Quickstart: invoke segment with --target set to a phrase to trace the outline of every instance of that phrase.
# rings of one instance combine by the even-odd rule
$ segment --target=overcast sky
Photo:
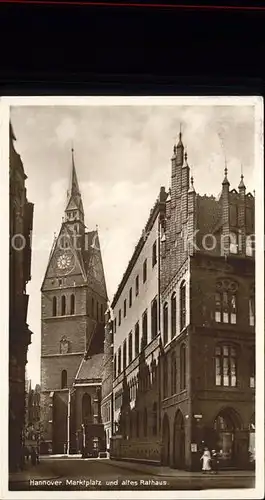
[[[74,146],[76,168],[84,205],[86,225],[90,231],[98,225],[109,300],[112,299],[157,196],[161,185],[169,188],[172,150],[182,122],[183,142],[187,149],[188,159],[194,178],[195,190],[201,194],[219,195],[224,174],[224,151],[221,145],[220,134],[222,138],[228,165],[228,177],[232,188],[238,188],[242,163],[247,191],[254,191],[254,107],[250,106],[122,106],[76,107],[56,106],[36,107],[11,107],[11,119],[17,140],[15,146],[22,159],[27,177],[26,183],[29,201],[34,203],[33,243],[32,248],[32,279],[27,288],[30,298],[28,316],[28,323],[34,334],[29,349],[27,371],[34,385],[40,381],[41,300],[40,289],[46,268],[54,234],[59,232],[66,201],[66,194],[70,177],[72,142]]]

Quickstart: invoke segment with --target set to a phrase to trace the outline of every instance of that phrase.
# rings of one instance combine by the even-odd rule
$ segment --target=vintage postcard
[[[2,364],[3,394],[1,477],[2,498],[134,498],[140,496],[147,498],[263,498],[264,488],[264,210],[263,101],[261,97],[103,97],[7,97],[1,99],[0,117],[2,272]]]

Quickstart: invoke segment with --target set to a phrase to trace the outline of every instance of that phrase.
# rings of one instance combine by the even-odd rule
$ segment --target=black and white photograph
[[[264,473],[264,412],[263,403],[264,351],[263,100],[259,97],[107,97],[79,98],[3,98],[1,112],[1,152],[7,184],[2,198],[1,227],[9,244],[3,271],[7,279],[5,302],[8,316],[2,327],[2,374],[8,387],[3,420],[6,464],[7,498],[47,498],[73,491],[76,497],[99,498],[135,498],[143,493],[151,498],[176,498],[176,494],[188,498],[254,498]]]

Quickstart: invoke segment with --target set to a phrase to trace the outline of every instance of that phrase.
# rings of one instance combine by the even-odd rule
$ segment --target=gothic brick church
[[[96,452],[105,448],[105,435],[100,413],[101,395],[101,385],[104,356],[104,314],[107,308],[107,294],[102,260],[97,229],[89,232],[85,226],[83,205],[75,168],[73,149],[72,151],[72,168],[70,188],[67,194],[66,208],[59,235],[54,240],[41,290],[42,297],[41,302],[41,415],[44,430],[41,448],[42,452],[59,453]]]

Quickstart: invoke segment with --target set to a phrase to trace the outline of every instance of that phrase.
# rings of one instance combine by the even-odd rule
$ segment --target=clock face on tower
[[[57,268],[60,273],[64,273],[64,274],[69,272],[73,269],[74,265],[74,256],[72,252],[70,251],[66,251],[68,252],[64,252],[57,256],[56,262]]]

